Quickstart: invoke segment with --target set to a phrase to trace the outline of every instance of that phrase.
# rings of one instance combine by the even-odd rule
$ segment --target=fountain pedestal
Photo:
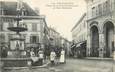
[[[0,60],[4,62],[4,67],[24,67],[29,65],[27,64],[31,62],[31,58],[29,57],[27,57],[27,53],[24,46],[25,46],[24,43],[25,39],[24,38],[20,33],[21,32],[27,31],[27,29],[26,25],[22,24],[24,23],[20,24],[19,20],[20,22],[21,19],[19,15],[21,14],[18,12],[19,13],[16,18],[17,24],[16,26],[12,27],[8,27],[8,31],[9,30],[17,33],[11,36],[13,37],[10,39],[10,47],[8,51],[7,52],[7,57],[5,58],[3,58]]]
[[[9,27],[8,29],[17,33],[11,36],[13,37],[10,39],[10,48],[7,53],[7,58],[2,58],[2,61],[4,61],[4,67],[23,67],[28,66],[28,63],[32,61],[31,60],[28,56],[27,58],[27,53],[24,46],[24,42],[25,40],[20,33],[21,32],[28,30],[26,29],[28,28],[20,27]]]

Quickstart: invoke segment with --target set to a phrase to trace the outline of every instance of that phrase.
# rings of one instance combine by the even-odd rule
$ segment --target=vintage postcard
[[[115,72],[115,0],[0,0],[0,72]]]

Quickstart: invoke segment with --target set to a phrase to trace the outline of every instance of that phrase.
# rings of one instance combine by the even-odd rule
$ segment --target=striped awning
[[[75,46],[78,47],[82,46],[81,45],[81,43],[79,43]]]

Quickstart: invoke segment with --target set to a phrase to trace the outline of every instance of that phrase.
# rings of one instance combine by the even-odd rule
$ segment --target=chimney
[[[39,16],[40,12],[38,8],[37,8],[34,9],[35,13],[37,13]]]

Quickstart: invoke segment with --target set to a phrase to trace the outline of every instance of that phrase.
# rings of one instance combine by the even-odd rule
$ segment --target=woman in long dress
[[[54,51],[51,51],[50,56],[50,60],[52,65],[56,64],[55,63],[55,57],[56,55]]]
[[[32,61],[32,65],[37,65],[35,64],[38,60],[38,57],[36,56],[35,55],[33,47],[30,52],[30,54]]]
[[[33,57],[35,56],[34,49],[32,48],[30,52],[30,56]]]
[[[42,65],[43,65],[43,59],[44,57],[42,49],[40,49],[39,53],[38,51],[39,57],[39,64]]]
[[[64,63],[65,61],[65,53],[64,49],[62,49],[60,57],[60,63]]]

